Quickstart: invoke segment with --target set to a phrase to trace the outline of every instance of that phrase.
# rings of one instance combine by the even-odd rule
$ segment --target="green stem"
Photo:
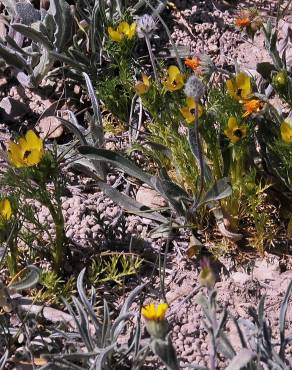
[[[149,54],[149,55],[151,62],[155,78],[155,80],[158,86],[160,86],[160,82],[158,76],[158,74],[155,62],[154,57],[152,50],[151,45],[149,38],[147,34],[145,34],[145,39]]]
[[[17,257],[18,255],[17,244],[16,244],[14,239],[12,239],[8,244],[8,246],[10,253],[8,267],[10,275],[13,276],[17,273]]]
[[[57,210],[55,208],[49,199],[48,204],[46,204],[51,214],[53,221],[55,225],[55,229],[56,235],[53,255],[54,259],[54,272],[59,273],[63,261],[64,253],[64,249],[66,237],[65,232],[65,224],[63,214],[62,215],[62,210],[60,205],[58,205]]]

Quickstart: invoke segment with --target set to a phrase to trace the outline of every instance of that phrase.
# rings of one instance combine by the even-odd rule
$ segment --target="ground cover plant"
[[[231,58],[223,63],[211,57],[205,49],[198,53],[179,46],[172,37],[172,16],[180,5],[164,1],[51,0],[38,2],[6,0],[0,3],[0,67],[5,79],[25,93],[39,91],[45,96],[52,85],[51,93],[55,98],[39,116],[25,112],[25,103],[20,103],[20,112],[14,114],[6,105],[16,104],[4,87],[0,107],[1,130],[5,133],[1,153],[0,237],[1,241],[0,322],[0,368],[65,369],[218,369],[288,369],[292,366],[289,300],[292,288],[291,274],[280,284],[280,273],[289,273],[292,231],[292,74],[290,1],[278,1],[270,14],[241,4],[225,4],[233,19],[228,26],[250,46],[261,36],[265,58],[248,68]],[[244,271],[236,281],[257,300],[249,299],[245,314],[234,312],[222,298],[224,282],[240,264]],[[270,254],[278,256],[278,292],[276,305],[278,330],[270,323],[266,297],[261,289],[270,289],[276,268],[261,281],[261,274],[256,275],[258,261],[266,261]],[[190,302],[201,312],[198,327],[195,320],[185,331],[201,343],[201,357],[189,358],[186,343],[181,350],[175,336],[186,323],[179,319]],[[176,298],[171,297],[171,284],[178,279],[177,287],[189,275],[178,276],[189,267],[196,285],[175,305]],[[232,296],[235,276],[226,291]],[[219,11],[214,4],[210,15]],[[211,5],[204,1],[199,4],[207,8]]]

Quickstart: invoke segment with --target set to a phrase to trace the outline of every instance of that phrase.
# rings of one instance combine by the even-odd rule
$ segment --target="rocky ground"
[[[208,53],[217,64],[223,66],[236,59],[244,68],[252,69],[258,61],[268,58],[263,48],[263,40],[257,35],[253,47],[239,32],[234,30],[233,20],[238,7],[223,1],[197,1],[179,0],[168,10],[173,38],[178,45],[187,45],[190,53]],[[63,199],[63,209],[67,227],[66,232],[67,237],[75,241],[75,245],[83,247],[106,248],[107,241],[116,239],[128,242],[132,235],[143,239],[145,245],[155,253],[166,244],[164,239],[150,239],[149,232],[155,225],[151,220],[137,216],[127,214],[117,205],[100,191],[92,181],[70,171],[68,193]],[[279,308],[288,284],[292,278],[292,258],[288,255],[283,258],[267,253],[263,258],[254,256],[241,262],[234,262],[226,256],[214,264],[217,269],[217,284],[219,308],[227,307],[229,312],[237,318],[241,318],[243,327],[246,319],[251,319],[248,310],[249,306],[256,307],[262,295],[266,294],[266,312],[277,339]],[[196,302],[196,294],[199,290],[197,261],[185,258],[188,245],[188,234],[184,231],[178,233],[167,256],[166,297],[170,305],[169,320],[172,326],[172,338],[182,364],[195,363],[204,366],[208,365],[209,358],[208,349],[208,335],[204,326],[202,310]],[[20,119],[23,125],[36,121],[39,128],[54,124],[47,121],[41,123],[45,116],[53,113],[57,110],[76,109],[76,101],[82,101],[82,93],[77,87],[69,88],[63,81],[56,85],[46,82],[38,89],[31,91],[16,84],[15,80],[3,74],[0,79],[0,121],[1,143],[6,142],[9,136],[7,128],[14,130]],[[118,173],[112,172],[108,177],[109,184],[123,187],[138,200],[149,206],[160,207],[165,206],[164,202],[157,194],[138,184],[127,185],[124,178],[120,177]],[[265,16],[275,17],[276,1],[260,1],[259,6]],[[52,228],[47,209],[41,209],[39,217],[41,222]],[[228,331],[232,342],[239,346],[239,339],[230,320]],[[292,310],[290,306],[287,315],[287,329],[291,331],[292,317]],[[86,106],[86,102],[79,107],[80,111]],[[292,347],[289,353],[292,359]],[[142,274],[141,279],[147,279]],[[62,135],[58,140],[62,141]]]

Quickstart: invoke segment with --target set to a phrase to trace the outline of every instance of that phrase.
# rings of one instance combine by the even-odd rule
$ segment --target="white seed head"
[[[199,101],[202,96],[204,95],[205,91],[205,86],[201,80],[197,77],[193,75],[192,75],[186,82],[184,91],[187,97],[192,97],[196,100],[194,101]]]
[[[152,35],[152,34],[157,27],[154,19],[151,15],[147,14],[143,14],[145,15],[138,17],[137,22],[137,33],[139,38],[143,38],[146,36],[150,38]]]

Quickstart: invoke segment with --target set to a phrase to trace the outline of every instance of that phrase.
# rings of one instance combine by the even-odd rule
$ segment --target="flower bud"
[[[274,75],[272,80],[274,85],[277,87],[283,87],[287,84],[288,80],[288,76],[287,71],[283,70],[281,70]]]
[[[199,282],[201,286],[204,286],[208,288],[209,290],[213,288],[216,280],[215,275],[211,267],[210,268],[210,263],[208,259],[206,258],[202,258],[201,262],[200,260],[201,268],[202,268],[198,277]]]

